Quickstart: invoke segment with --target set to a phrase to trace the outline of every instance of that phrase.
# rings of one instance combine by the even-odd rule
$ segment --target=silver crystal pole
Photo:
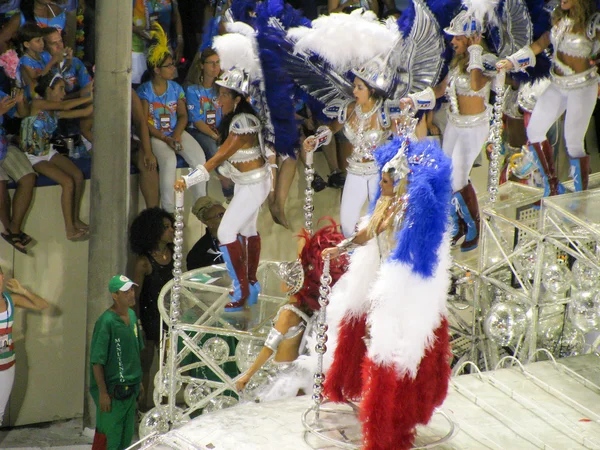
[[[177,372],[176,361],[178,338],[178,332],[176,326],[178,324],[180,316],[180,297],[182,276],[183,222],[184,196],[183,192],[176,191],[175,206],[175,229],[173,262],[173,285],[171,293],[170,306],[170,339],[168,363],[168,370],[169,414],[172,424],[175,419],[176,393],[177,395],[176,382]]]
[[[313,204],[314,190],[312,187],[312,183],[314,179],[314,174],[313,161],[314,151],[306,152],[305,180],[306,180],[305,197],[305,202],[303,207],[304,211],[305,221],[304,227],[312,236],[313,230],[313,220],[314,202]]]
[[[500,167],[499,157],[501,152],[502,138],[502,122],[503,108],[505,93],[505,71],[501,69],[496,76],[495,85],[496,83],[496,97],[493,109],[493,121],[490,130],[490,141],[492,145],[492,150],[490,158],[488,177],[488,187],[489,201],[491,205],[495,205],[498,190]]]
[[[320,306],[320,310],[318,315],[316,328],[317,330],[317,343],[315,347],[318,357],[317,371],[314,375],[314,381],[312,398],[314,403],[315,415],[315,421],[319,421],[320,406],[323,400],[323,386],[325,378],[323,371],[323,358],[327,348],[326,344],[328,327],[326,321],[326,309],[329,303],[329,298],[331,291],[330,260],[328,255],[324,260],[323,271],[320,280],[321,281],[319,302]]]

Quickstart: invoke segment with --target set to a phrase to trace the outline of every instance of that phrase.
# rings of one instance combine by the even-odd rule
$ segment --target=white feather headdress
[[[362,65],[379,55],[384,55],[390,52],[399,35],[397,25],[391,25],[379,22],[373,12],[357,10],[349,14],[336,13],[328,16],[321,16],[312,22],[312,28],[293,28],[288,31],[288,38],[296,43],[294,47],[297,52],[316,53],[330,63],[336,71],[342,73]]]

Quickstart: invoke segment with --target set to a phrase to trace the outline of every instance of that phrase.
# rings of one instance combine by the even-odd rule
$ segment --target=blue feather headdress
[[[436,142],[428,139],[409,143],[406,149],[406,156],[410,170],[407,186],[408,203],[402,227],[396,234],[397,245],[388,259],[410,265],[413,271],[424,277],[431,277],[438,263],[437,253],[444,237],[448,222],[452,194],[451,181],[451,161],[443,152]],[[395,156],[402,145],[404,139],[395,137],[392,141],[378,148],[374,154],[378,166],[382,167]]]

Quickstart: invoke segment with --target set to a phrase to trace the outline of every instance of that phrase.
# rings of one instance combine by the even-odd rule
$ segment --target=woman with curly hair
[[[595,106],[598,93],[598,80],[597,67],[591,63],[592,56],[596,53],[600,29],[600,15],[597,11],[596,3],[589,0],[562,0],[552,15],[552,29],[544,34],[530,46],[526,46],[507,58],[498,62],[497,68],[518,71],[536,65],[536,56],[552,44],[554,51],[552,58],[551,83],[537,101],[527,127],[527,136],[530,148],[535,158],[544,181],[545,195],[558,195],[560,187],[554,165],[554,154],[546,135],[558,118],[566,111],[564,130],[566,148],[570,161],[570,173],[574,180],[575,191],[587,190],[590,166],[590,160],[584,148],[584,138]]]
[[[163,209],[157,207],[147,209],[141,212],[132,223],[129,236],[131,249],[137,256],[134,272],[132,279],[136,284],[136,315],[140,318],[145,337],[145,347],[141,354],[142,361],[144,393],[148,393],[149,375],[157,345],[160,340],[160,330],[161,320],[158,308],[158,297],[163,287],[173,276],[173,259],[174,219],[172,215]],[[145,405],[144,398],[141,404]]]
[[[252,365],[236,382],[237,389],[242,390],[254,375],[271,358],[276,365],[286,364],[296,360],[303,351],[302,343],[306,341],[305,335],[310,332],[314,312],[320,310],[319,297],[320,279],[323,269],[323,261],[321,254],[324,249],[338,245],[344,238],[337,224],[329,218],[330,224],[320,229],[312,236],[305,229],[297,236],[305,241],[297,261],[282,263],[277,265],[277,272],[286,285],[289,302],[281,308],[273,320],[273,325],[261,351]],[[347,262],[346,257],[331,261],[330,274],[332,278],[332,286],[341,276],[345,270]]]

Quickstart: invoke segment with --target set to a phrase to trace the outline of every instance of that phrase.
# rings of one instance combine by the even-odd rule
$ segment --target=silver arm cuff
[[[467,48],[469,55],[469,64],[467,68],[467,72],[470,72],[475,69],[483,70],[484,66],[483,65],[483,47],[479,45],[472,45]]]
[[[276,352],[278,347],[284,339],[284,335],[273,327],[270,331],[265,341],[264,346],[270,349],[274,352]]]
[[[340,252],[340,254],[346,253],[358,247],[358,246],[354,241],[355,235],[354,235],[349,238],[345,239],[342,241],[336,246]]]
[[[527,46],[522,48],[516,52],[512,55],[508,56],[507,59],[514,65],[512,70],[517,71],[523,71],[528,67],[534,67],[536,64],[536,57],[533,51],[530,46]]]
[[[432,87],[428,87],[424,90],[413,94],[409,94],[408,96],[413,102],[415,109],[420,110],[430,110],[434,108],[436,104],[436,97]]]
[[[196,184],[209,181],[210,176],[207,170],[203,165],[198,165],[195,169],[191,170],[187,175],[182,176],[188,188]]]

